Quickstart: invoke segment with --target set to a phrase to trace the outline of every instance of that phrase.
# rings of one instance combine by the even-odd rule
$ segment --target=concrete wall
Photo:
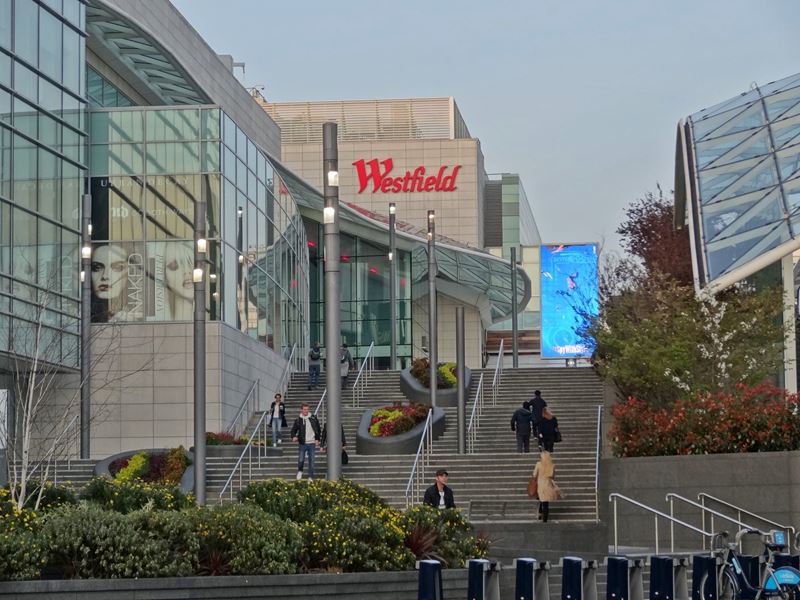
[[[478,139],[466,139],[448,140],[415,140],[339,142],[339,191],[342,202],[352,202],[383,215],[387,213],[390,201],[397,203],[397,219],[427,229],[427,210],[436,210],[436,225],[437,233],[477,247],[483,247],[483,158]],[[353,162],[360,159],[368,161],[374,158],[381,160],[392,158],[394,167],[388,176],[401,176],[419,166],[425,166],[426,175],[436,175],[440,166],[447,165],[450,174],[454,165],[461,165],[456,181],[456,190],[452,192],[373,193],[371,184],[360,194],[357,174]],[[322,188],[321,172],[322,152],[320,143],[284,144],[282,151],[282,161],[288,168],[318,189]]]
[[[696,501],[698,493],[704,492],[783,524],[796,524],[800,518],[800,451],[790,452],[752,453],[697,456],[682,456],[605,459],[601,461],[600,498],[601,518],[609,525],[609,544],[613,543],[613,521],[612,506],[608,499],[610,492],[617,492],[669,514],[669,504],[664,500],[667,493],[674,492]],[[621,545],[652,546],[654,542],[654,518],[641,509],[619,502],[618,507],[618,538]],[[675,517],[699,527],[701,522],[699,509],[675,503]],[[698,548],[701,540],[700,535],[676,528],[677,547]],[[669,549],[669,525],[664,519],[659,524],[659,537],[662,549]],[[736,525],[717,519],[714,527],[717,531],[725,529],[732,533],[739,529]],[[751,523],[764,529],[765,525],[759,522]],[[707,520],[706,531],[710,531],[711,525]]]
[[[437,328],[438,340],[438,362],[456,362],[456,342],[455,307],[463,304],[447,296],[439,294],[437,310],[438,318]],[[466,366],[475,369],[482,368],[483,331],[479,311],[473,307],[465,306],[465,350]],[[428,294],[413,302],[412,311],[413,317],[412,330],[413,340],[412,357],[416,358],[428,355],[421,350],[423,336],[428,337]]]

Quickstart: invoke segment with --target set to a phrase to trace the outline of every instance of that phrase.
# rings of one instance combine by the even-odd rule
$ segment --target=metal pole
[[[456,306],[456,329],[457,371],[456,375],[457,383],[457,412],[458,454],[466,454],[466,397],[464,385],[465,379],[465,339],[464,310],[464,306]]]
[[[511,257],[511,279],[512,313],[512,366],[515,370],[519,367],[518,350],[518,312],[517,289],[517,267],[516,246],[510,247]]]
[[[338,128],[336,123],[323,123],[323,173],[324,209],[323,214],[324,236],[325,319],[325,342],[327,350],[327,375],[326,379],[327,403],[327,475],[329,480],[338,480],[341,474],[341,392],[338,354],[341,337],[340,306],[340,241],[339,218],[338,165]]]
[[[430,403],[431,407],[436,407],[437,373],[438,360],[437,345],[437,306],[436,279],[437,269],[435,255],[435,210],[428,210],[428,240],[429,318],[429,353]]]
[[[91,212],[92,196],[85,193],[82,197],[82,226],[81,231],[82,239],[81,262],[81,348],[80,364],[81,368],[80,413],[80,458],[85,459],[90,458],[91,385],[91,370],[90,366],[91,356]]]
[[[390,276],[389,280],[390,290],[390,326],[391,330],[390,343],[390,370],[397,369],[397,270],[396,262],[397,257],[395,231],[396,225],[396,207],[395,203],[389,203],[389,240],[390,250],[389,254],[390,268]]]
[[[207,242],[206,237],[206,204],[199,200],[195,207],[194,227],[195,231],[195,268],[193,273],[194,289],[193,355],[194,375],[194,434],[195,498],[198,505],[203,506],[206,502],[206,329],[206,312],[205,307],[206,291],[205,287]]]

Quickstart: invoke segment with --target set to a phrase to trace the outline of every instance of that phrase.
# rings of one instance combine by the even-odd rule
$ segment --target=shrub
[[[3,531],[3,525],[0,524],[0,581],[37,579],[40,575],[40,571],[46,560],[46,550],[33,532],[24,529],[8,531]]]
[[[299,527],[294,523],[266,513],[255,505],[249,503],[218,506],[210,509],[203,508],[194,512],[195,526],[200,542],[198,573],[202,575],[254,574],[283,574],[296,572],[302,549],[302,537]]]
[[[456,372],[456,367],[455,363],[441,363],[437,365],[437,389],[447,389],[456,387],[457,381],[455,374]],[[428,358],[419,358],[412,361],[410,373],[423,387],[430,387],[430,382],[429,363]]]
[[[147,572],[146,577],[183,577],[191,575],[197,571],[200,546],[200,539],[195,527],[194,519],[187,512],[142,510],[131,513],[128,517],[135,529],[146,537],[152,545],[153,553],[151,560],[152,568]]]
[[[404,543],[414,555],[416,559],[432,558],[441,561],[450,568],[461,567],[469,558],[482,558],[488,554],[489,540],[483,536],[475,534],[472,525],[458,509],[439,509],[424,505],[411,508],[400,517],[399,524],[406,533]]]
[[[424,387],[429,387],[430,382],[429,363],[428,358],[418,358],[413,360],[410,370],[410,374]]]
[[[187,467],[191,464],[187,457],[183,445],[168,451],[164,458],[164,465],[162,470],[158,474],[158,480],[173,484],[179,484]]]
[[[130,458],[124,468],[114,475],[116,480],[123,481],[130,481],[134,479],[139,479],[149,468],[150,457],[148,453],[143,451],[136,454]]]
[[[25,504],[25,508],[31,509],[35,508],[40,512],[45,512],[62,505],[68,504],[73,505],[77,503],[77,499],[73,490],[70,486],[53,484],[49,481],[44,482],[44,487],[41,493],[41,499],[39,499],[39,493],[41,484],[39,480],[28,480],[26,491],[27,498]],[[0,488],[0,506],[5,502],[11,502],[11,496],[9,488]],[[39,503],[38,507],[36,507],[37,499]],[[17,490],[19,490],[19,484],[17,484]],[[2,514],[2,508],[0,508],[0,514]]]
[[[369,431],[372,436],[379,437],[385,437],[402,433],[411,429],[417,424],[425,420],[428,413],[429,407],[425,405],[416,403],[412,403],[405,406],[397,405],[377,409],[373,412],[370,424]]]
[[[160,510],[180,510],[193,506],[193,500],[182,492],[177,486],[165,484],[113,480],[106,477],[94,477],[86,486],[81,494],[81,498],[97,504],[103,508],[122,513],[127,513],[147,507]]]
[[[247,438],[243,436],[237,439],[234,435],[227,432],[220,432],[216,433],[212,432],[206,432],[206,443],[213,446],[220,445],[242,445],[247,443]]]
[[[788,395],[786,391],[768,384],[756,386],[738,385],[733,393],[702,394],[676,401],[670,408],[649,407],[645,402],[632,397],[613,407],[614,422],[610,434],[615,455],[620,457],[777,451],[800,449],[800,406],[797,395]]]
[[[398,524],[399,513],[386,507],[352,506],[341,504],[336,507],[318,512],[313,520],[305,522],[303,526],[303,535],[305,543],[305,564],[308,569],[320,569],[345,572],[390,570],[402,570],[412,568],[415,556],[403,545],[405,534]]]
[[[440,383],[438,385],[439,388],[451,389],[457,387],[456,368],[456,363],[449,362],[438,366],[437,372]]]

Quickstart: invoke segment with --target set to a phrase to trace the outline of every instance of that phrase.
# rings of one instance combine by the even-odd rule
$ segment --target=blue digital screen
[[[546,358],[567,358],[590,357],[595,343],[581,335],[580,330],[586,323],[585,315],[598,315],[598,249],[596,243],[575,245],[542,245],[541,250],[541,309],[542,319],[541,342],[541,357]]]

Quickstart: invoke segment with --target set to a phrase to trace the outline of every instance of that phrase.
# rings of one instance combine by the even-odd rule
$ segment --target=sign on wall
[[[401,176],[389,176],[393,169],[393,161],[390,157],[381,161],[374,159],[367,161],[361,159],[354,162],[359,183],[358,193],[364,193],[371,181],[373,193],[443,192],[451,192],[456,190],[456,178],[462,165],[455,165],[448,174],[449,166],[441,165],[435,175],[428,173],[424,166],[418,166],[412,171],[407,171]]]
[[[594,342],[585,338],[580,332],[588,315],[598,315],[598,248],[596,244],[579,244],[571,245],[559,244],[555,245],[543,245],[541,249],[541,308],[542,312],[541,351],[542,358],[562,358],[589,357],[594,349]]]

